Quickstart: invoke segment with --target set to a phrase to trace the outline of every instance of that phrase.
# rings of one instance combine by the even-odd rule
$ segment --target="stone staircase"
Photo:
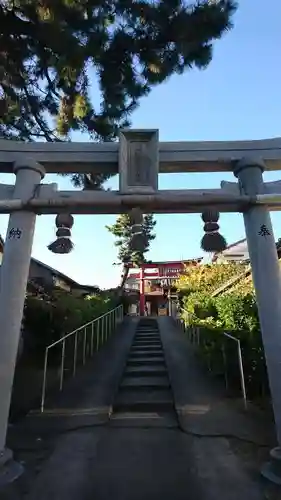
[[[127,361],[126,367],[120,384],[113,408],[113,412],[111,422],[114,423],[131,420],[136,425],[140,423],[148,425],[170,424],[176,421],[173,398],[159,330],[157,320],[149,318],[142,318],[138,323]]]

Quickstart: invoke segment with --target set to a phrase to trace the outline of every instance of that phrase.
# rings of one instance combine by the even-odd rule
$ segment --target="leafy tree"
[[[95,140],[114,140],[119,127],[129,126],[129,116],[137,106],[141,97],[147,95],[154,86],[161,83],[174,73],[182,74],[186,70],[194,67],[205,68],[211,61],[214,41],[220,38],[231,26],[231,20],[236,8],[235,0],[196,0],[193,5],[185,0],[2,0],[0,4],[0,21],[1,25],[0,42],[0,137],[29,141],[40,138],[47,141],[69,139],[72,131],[80,130],[87,133]],[[108,178],[108,174],[98,176],[74,175],[73,180],[76,185],[97,188]],[[98,82],[97,95],[93,95],[92,86],[94,79]]]
[[[156,223],[152,214],[143,215],[143,223],[142,227],[145,244],[143,251],[132,250],[131,245],[131,238],[132,234],[131,229],[131,222],[129,214],[122,214],[117,217],[116,223],[106,228],[116,237],[115,245],[118,249],[118,258],[119,264],[123,264],[123,270],[121,288],[122,289],[125,283],[129,270],[129,263],[135,266],[139,266],[146,260],[144,255],[149,249],[150,243],[157,237],[153,231]]]
[[[242,274],[248,267],[248,266],[242,263],[234,262],[229,262],[226,264],[201,264],[194,267],[187,266],[184,272],[178,279],[176,284],[179,291],[182,291],[186,295],[195,292],[205,292],[210,294],[226,283],[231,279]]]

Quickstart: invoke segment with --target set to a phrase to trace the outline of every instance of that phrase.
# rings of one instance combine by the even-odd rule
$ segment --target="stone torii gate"
[[[11,453],[5,449],[6,434],[15,364],[31,254],[36,215],[65,213],[94,214],[117,214],[137,208],[144,213],[194,213],[212,209],[221,212],[239,212],[243,214],[261,326],[276,424],[278,447],[271,451],[271,464],[263,471],[266,476],[281,483],[281,278],[275,242],[270,217],[270,210],[281,210],[281,182],[263,183],[263,170],[281,170],[281,139],[235,142],[177,142],[158,143],[158,130],[122,130],[119,136],[119,143],[28,143],[0,140],[0,173],[16,173],[15,186],[0,185],[0,213],[10,213],[1,272],[0,307],[0,465],[3,469],[11,464]],[[56,184],[39,184],[46,173],[78,173],[100,172],[119,173],[119,191],[112,192],[82,191],[58,191]],[[232,171],[238,179],[238,183],[222,182],[220,189],[158,191],[158,173],[190,172],[216,172]]]

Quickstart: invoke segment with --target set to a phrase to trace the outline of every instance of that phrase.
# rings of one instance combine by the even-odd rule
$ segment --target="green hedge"
[[[226,338],[222,332],[229,333],[240,340],[247,390],[250,397],[261,396],[268,393],[268,384],[263,346],[260,331],[256,301],[253,294],[242,296],[238,293],[230,293],[216,297],[212,297],[207,293],[201,291],[188,294],[183,300],[182,317],[187,325],[200,327],[202,341],[199,350],[199,355],[211,371],[218,375],[224,375],[226,369],[229,386],[235,390],[240,388],[238,360],[236,343]]]
[[[258,312],[255,298],[252,294],[242,295],[238,293],[233,293],[220,296],[212,299],[215,308],[217,312],[217,316],[218,320],[221,324],[221,326],[229,330],[245,330],[249,332],[254,332],[259,330],[259,325]]]
[[[118,305],[119,299],[113,293],[109,294],[103,293],[87,298],[77,297],[67,292],[55,290],[53,292],[42,295],[27,295],[25,303],[23,325],[24,351],[24,355],[41,362],[44,355],[45,349],[48,345],[58,340],[66,334],[100,316]]]
[[[200,333],[201,342],[198,350],[198,354],[200,358],[211,372],[218,376],[225,377],[226,374],[229,388],[233,391],[237,393],[241,391],[239,366],[236,342],[226,337],[223,333],[228,333],[240,340],[240,342],[246,386],[248,396],[252,398],[263,396],[269,393],[268,384],[264,354],[260,333],[258,331],[249,335],[249,331],[236,330],[238,331],[200,326]]]

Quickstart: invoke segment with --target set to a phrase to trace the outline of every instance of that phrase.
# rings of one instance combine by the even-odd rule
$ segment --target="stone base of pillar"
[[[23,471],[23,466],[19,463],[13,460],[13,455],[11,450],[7,449],[0,453],[0,495],[2,499],[2,493],[12,483],[22,475]]]
[[[270,453],[270,461],[266,463],[262,466],[261,473],[263,477],[274,483],[278,485],[281,485],[281,447],[277,447],[273,449],[272,449]]]

